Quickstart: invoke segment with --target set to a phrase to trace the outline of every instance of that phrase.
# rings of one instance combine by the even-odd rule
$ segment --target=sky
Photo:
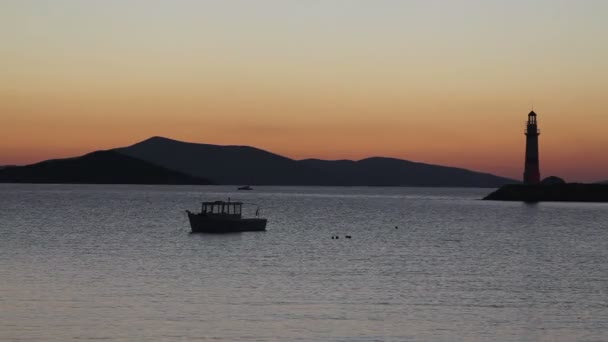
[[[456,166],[521,179],[525,144],[524,123],[531,108],[539,115],[541,175],[559,175],[570,181],[594,181],[608,179],[608,0],[500,0],[366,0],[214,0],[1,0],[0,11],[0,164],[26,164],[48,159],[80,155],[95,150],[129,145],[156,135],[186,141],[227,145],[251,145],[293,158],[360,159],[371,156],[385,156],[443,165]]]

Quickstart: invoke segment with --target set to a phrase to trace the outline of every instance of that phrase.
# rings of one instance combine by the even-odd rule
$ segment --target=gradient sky
[[[215,1],[191,0],[1,0],[0,11],[0,164],[24,164],[51,158],[74,156],[94,150],[128,145],[155,135],[203,143],[252,145],[295,158],[357,159],[379,155],[468,168],[520,179],[523,171],[524,122],[532,104],[539,115],[541,168],[542,176],[559,175],[571,181],[593,181],[608,178],[608,1],[579,0],[496,1],[298,0]]]

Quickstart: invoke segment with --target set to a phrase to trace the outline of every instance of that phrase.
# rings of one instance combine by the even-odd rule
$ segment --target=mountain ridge
[[[212,184],[209,180],[179,173],[150,163],[109,150],[100,150],[76,157],[48,160],[25,166],[11,166],[0,169],[0,183],[46,183],[69,184],[194,184]]]
[[[374,156],[356,160],[326,160],[312,158],[297,160],[258,148],[244,145],[216,145],[181,141],[158,136],[154,136],[131,145],[108,150],[92,152],[78,157],[49,160],[34,164],[23,166],[0,168],[0,182],[134,184],[183,184],[268,185],[323,186],[400,186],[423,187],[499,187],[506,184],[519,183],[515,180],[462,168],[430,164],[395,158]]]
[[[115,151],[170,169],[194,176],[207,178],[219,184],[284,185],[359,186],[415,186],[496,187],[506,184],[519,182],[512,179],[455,167],[429,164],[389,157],[369,157],[359,160],[325,160],[313,158],[298,160],[293,159],[255,147],[239,145],[217,145],[179,141],[165,137],[155,136],[129,146],[115,149]]]

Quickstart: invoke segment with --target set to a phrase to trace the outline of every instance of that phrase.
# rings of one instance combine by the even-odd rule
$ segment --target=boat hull
[[[265,231],[266,229],[267,220],[262,218],[251,218],[245,219],[239,218],[219,217],[215,217],[203,214],[195,214],[197,213],[187,212],[191,228],[193,233],[213,233],[217,234],[226,233],[234,233],[252,231]]]

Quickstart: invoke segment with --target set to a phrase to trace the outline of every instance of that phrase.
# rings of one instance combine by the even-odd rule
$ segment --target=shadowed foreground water
[[[172,340],[287,341],[608,341],[608,204],[544,203],[536,205],[478,201],[490,189],[346,188],[298,188],[260,187],[250,192],[238,192],[232,187],[106,186],[56,185],[0,185],[0,340],[31,341],[59,341],[99,339],[133,341]],[[184,209],[198,210],[200,201],[231,198],[259,204],[269,221],[267,232],[218,235],[190,234]]]

